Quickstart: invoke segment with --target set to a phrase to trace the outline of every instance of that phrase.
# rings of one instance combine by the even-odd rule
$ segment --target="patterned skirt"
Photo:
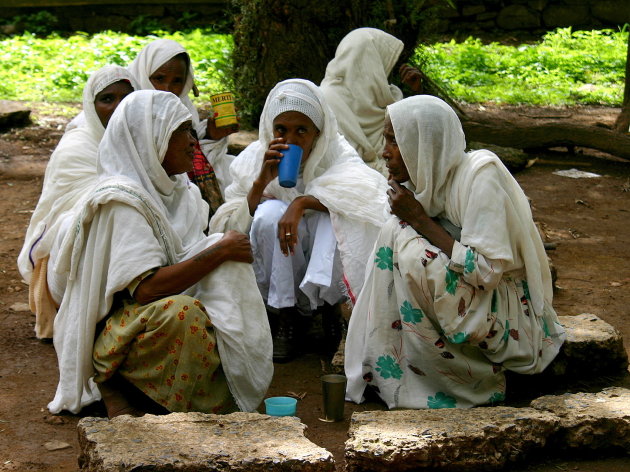
[[[199,300],[183,295],[176,295],[145,305],[140,305],[130,298],[123,300],[120,307],[112,310],[94,344],[93,359],[97,383],[106,381],[116,372],[157,403],[172,412],[198,411],[208,413],[228,413],[237,410],[222,368],[213,327],[204,307]]]

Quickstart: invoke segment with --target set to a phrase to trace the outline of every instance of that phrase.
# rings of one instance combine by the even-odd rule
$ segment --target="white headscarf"
[[[158,69],[167,62],[179,54],[186,54],[188,57],[188,70],[186,81],[183,89],[179,97],[182,102],[188,109],[192,116],[193,125],[196,127],[199,122],[199,115],[189,96],[190,91],[194,88],[194,73],[191,59],[186,49],[174,40],[166,39],[159,39],[150,43],[138,53],[136,57],[128,67],[131,72],[138,81],[142,90],[156,90],[150,80],[150,76]]]
[[[192,117],[184,105],[172,93],[146,90],[132,94],[122,102],[113,115],[99,150],[99,181],[86,200],[63,243],[56,271],[68,274],[68,286],[55,323],[54,341],[59,361],[60,380],[55,398],[48,406],[52,413],[64,409],[75,412],[100,397],[93,380],[92,351],[96,324],[109,313],[115,294],[126,288],[136,276],[157,266],[171,265],[191,257],[220,239],[221,235],[204,236],[203,232],[208,216],[208,205],[202,201],[197,187],[188,183],[185,174],[168,176],[161,165],[173,131]],[[271,338],[264,305],[258,291],[251,265],[227,261],[184,293],[202,301],[209,315],[216,333],[219,352],[230,390],[241,410],[251,411],[258,406],[269,384],[273,371],[271,360]],[[151,241],[143,239],[139,230],[136,237],[123,240],[115,235],[120,221],[115,218],[110,202],[126,205],[137,211],[152,230]],[[159,255],[155,254],[156,238],[160,245]]]
[[[259,129],[259,140],[253,143],[237,156],[230,168],[233,182],[226,190],[226,202],[213,216],[210,226],[215,231],[237,227],[242,231],[248,231],[248,226],[251,222],[246,198],[254,180],[259,173],[265,153],[273,136],[273,121],[279,110],[288,111],[286,103],[292,102],[292,110],[305,113],[304,103],[308,102],[316,119],[321,114],[323,122],[310,154],[304,165],[301,176],[305,185],[304,195],[314,196],[329,210],[347,281],[354,294],[358,294],[362,285],[366,262],[380,227],[389,216],[386,194],[387,186],[386,179],[380,174],[367,166],[343,137],[337,131],[337,122],[320,89],[310,81],[299,79],[290,79],[279,83],[269,93],[261,117]],[[280,186],[276,177],[266,188],[264,193],[289,203],[302,194],[295,188],[285,188]],[[234,215],[242,215],[238,223],[234,223]]]
[[[403,43],[393,36],[380,30],[372,28],[359,28],[348,33],[339,44],[334,57],[328,64],[321,88],[339,123],[340,131],[357,150],[365,162],[382,171],[385,167],[379,158],[384,147],[383,128],[386,107],[402,98],[402,92],[395,86],[389,84],[388,78],[403,49]]]
[[[407,98],[391,105],[387,109],[401,154],[410,176],[410,188],[429,216],[442,216],[461,228],[461,244],[474,248],[487,258],[505,260],[506,271],[525,268],[527,280],[535,311],[539,315],[543,313],[543,305],[552,301],[551,278],[547,259],[540,236],[534,224],[529,203],[521,188],[496,155],[487,150],[465,153],[465,137],[459,119],[453,110],[441,99],[426,94]]]
[[[47,166],[41,196],[32,216],[26,235],[24,245],[18,259],[18,266],[22,276],[29,283],[36,260],[47,257],[56,237],[61,214],[70,210],[87,192],[96,181],[96,159],[98,147],[105,130],[96,112],[94,104],[96,95],[112,84],[123,80],[128,81],[136,91],[140,88],[128,69],[115,65],[108,65],[93,73],[90,77],[83,91],[83,107],[84,125],[64,133]]]

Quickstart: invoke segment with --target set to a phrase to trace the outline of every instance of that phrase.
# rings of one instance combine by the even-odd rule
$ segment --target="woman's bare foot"
[[[106,408],[109,419],[123,415],[130,415],[136,417],[143,416],[145,413],[131,404],[125,395],[119,383],[114,379],[98,384],[99,390]]]

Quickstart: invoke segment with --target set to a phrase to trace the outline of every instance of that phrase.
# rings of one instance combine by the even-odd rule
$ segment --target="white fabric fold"
[[[55,398],[49,405],[51,413],[67,410],[75,413],[100,397],[93,381],[92,348],[96,323],[108,315],[115,293],[125,289],[134,278],[149,269],[174,264],[191,257],[221,239],[221,234],[206,236],[202,233],[208,216],[208,207],[201,199],[199,191],[184,175],[168,176],[161,166],[172,132],[192,116],[175,96],[166,92],[139,91],[123,100],[111,119],[99,150],[99,181],[84,202],[64,240],[55,270],[68,275],[68,286],[56,320],[54,341],[59,363],[60,378]],[[225,263],[185,292],[202,301],[216,330],[219,353],[229,387],[240,409],[252,412],[259,404],[272,378],[271,338],[264,305],[258,291],[251,266],[245,263]]]
[[[95,110],[94,103],[96,95],[110,85],[121,80],[128,80],[136,91],[139,87],[132,75],[125,68],[110,64],[92,74],[83,90],[83,107],[84,125],[65,133],[51,156],[47,166],[41,195],[30,221],[26,234],[24,245],[18,258],[18,267],[23,278],[29,283],[33,269],[37,260],[47,257],[56,238],[62,214],[71,210],[75,205],[87,192],[96,181],[96,159],[98,146],[105,130]]]
[[[360,28],[352,31],[342,39],[336,50],[335,56],[327,65],[325,76],[321,83],[321,89],[336,117],[339,124],[339,131],[358,152],[364,161],[386,175],[384,164],[380,157],[384,148],[383,130],[386,106],[402,99],[402,92],[394,85],[389,84],[388,78],[403,49],[403,42],[384,31],[372,28]]]

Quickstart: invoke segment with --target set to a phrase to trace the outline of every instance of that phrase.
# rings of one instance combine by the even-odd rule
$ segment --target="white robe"
[[[96,324],[109,314],[115,293],[125,289],[134,278],[149,269],[176,263],[189,258],[220,239],[220,234],[205,236],[203,232],[209,209],[201,199],[199,190],[182,175],[167,176],[161,165],[172,132],[191,116],[175,96],[166,92],[140,91],[126,98],[113,115],[99,150],[99,181],[82,206],[64,240],[56,267],[57,272],[68,274],[68,285],[55,324],[54,342],[58,357],[60,378],[55,398],[48,406],[52,413],[66,410],[76,413],[84,406],[101,398],[93,380],[92,349]],[[215,329],[220,357],[230,390],[240,409],[252,412],[259,404],[272,378],[271,338],[263,302],[257,290],[251,265],[228,261],[184,292],[200,300],[206,309]]]

